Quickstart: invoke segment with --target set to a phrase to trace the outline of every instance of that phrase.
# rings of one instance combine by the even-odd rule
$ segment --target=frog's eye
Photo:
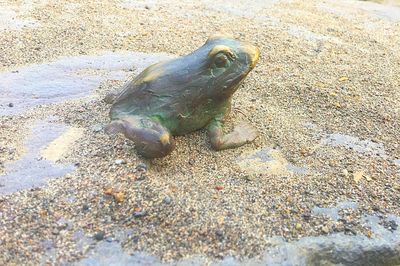
[[[214,62],[215,66],[219,68],[223,68],[227,66],[228,60],[227,56],[225,54],[221,53],[219,54],[215,57]]]

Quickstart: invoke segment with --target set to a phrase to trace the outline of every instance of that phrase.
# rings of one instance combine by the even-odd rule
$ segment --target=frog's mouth
[[[233,73],[229,76],[227,78],[224,83],[229,85],[226,85],[222,86],[223,90],[221,90],[225,93],[232,94],[238,89],[244,78],[248,75],[250,71],[249,70],[245,70],[238,75],[234,73]]]

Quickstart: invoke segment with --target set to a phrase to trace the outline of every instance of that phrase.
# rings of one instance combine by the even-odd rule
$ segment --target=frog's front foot
[[[223,128],[221,120],[214,120],[209,126],[209,131],[211,143],[212,147],[216,150],[221,150],[239,147],[245,144],[249,143],[253,141],[257,138],[258,134],[257,130],[249,124],[245,122],[243,122],[234,127],[233,131],[227,134],[223,134]]]
[[[240,142],[247,143],[249,143],[253,141],[257,138],[258,134],[258,133],[257,129],[250,124],[246,122],[243,122],[235,126],[232,132],[226,135],[227,138],[231,138]]]
[[[144,157],[149,158],[156,158],[163,157],[171,153],[175,146],[174,140],[172,136],[166,128],[156,121],[144,117],[131,116],[121,119],[112,121],[105,129],[105,132],[109,134],[114,134],[121,133],[134,142],[137,152]]]

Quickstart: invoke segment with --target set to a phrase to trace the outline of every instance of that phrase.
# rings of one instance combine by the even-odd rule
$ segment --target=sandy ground
[[[45,159],[74,166],[75,170],[40,187],[0,195],[0,264],[25,264],[75,262],[86,256],[101,241],[118,241],[126,252],[144,251],[168,262],[199,255],[214,259],[232,256],[239,258],[256,257],[271,246],[270,238],[277,235],[290,242],[309,236],[329,235],[338,232],[373,237],[371,228],[359,221],[364,214],[376,214],[383,219],[389,215],[400,215],[400,9],[373,3],[352,1],[239,1],[232,4],[218,0],[204,1],[36,1],[33,5],[22,1],[1,1],[0,6],[0,71],[17,73],[26,65],[54,62],[62,56],[79,56],[128,51],[179,56],[190,52],[203,44],[209,36],[217,32],[224,32],[257,45],[262,52],[260,62],[235,95],[228,128],[242,120],[248,120],[259,129],[260,137],[253,143],[237,149],[219,152],[212,151],[205,130],[176,138],[177,148],[170,156],[150,162],[137,157],[131,143],[122,137],[112,138],[102,132],[101,127],[108,122],[108,105],[102,100],[107,92],[119,88],[127,77],[137,74],[134,64],[125,78],[107,79],[85,96],[52,104],[41,104],[22,113],[6,114],[10,107],[6,98],[2,100],[0,123],[0,174],[7,175],[7,165],[24,157],[30,150],[26,143],[37,120],[66,125],[68,129],[38,153]],[[315,207],[335,207],[339,202],[357,203],[357,207],[340,210],[341,220],[315,213]]]

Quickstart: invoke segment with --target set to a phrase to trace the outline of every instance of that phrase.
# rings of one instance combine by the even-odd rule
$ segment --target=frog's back
[[[125,85],[121,93],[117,98],[111,109],[110,115],[113,120],[131,115],[140,116],[144,116],[157,119],[175,134],[183,134],[200,128],[205,126],[215,114],[210,110],[219,105],[213,101],[212,97],[209,93],[207,82],[209,78],[202,68],[203,62],[201,62],[206,55],[201,51],[196,54],[194,53],[188,56],[157,63],[147,68],[134,79]],[[192,123],[184,123],[190,121],[191,118]],[[193,123],[194,119],[198,123]]]

